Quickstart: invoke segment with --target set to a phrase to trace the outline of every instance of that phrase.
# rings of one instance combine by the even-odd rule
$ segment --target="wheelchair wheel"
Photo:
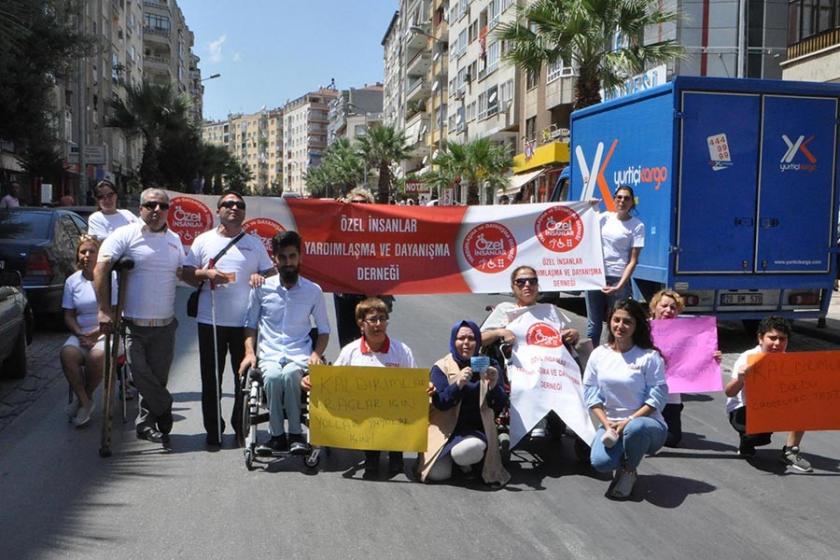
[[[244,451],[245,466],[248,471],[254,471],[253,458],[253,451],[247,447]]]
[[[320,450],[316,448],[311,450],[304,458],[304,464],[307,469],[312,470],[316,470],[320,462]]]

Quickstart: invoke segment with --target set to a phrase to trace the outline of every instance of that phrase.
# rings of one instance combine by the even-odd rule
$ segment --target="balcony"
[[[144,65],[157,68],[164,67],[167,69],[170,67],[171,59],[169,56],[149,55],[144,57]]]
[[[143,0],[143,6],[164,11],[168,13],[170,12],[170,7],[166,1],[156,0]]]
[[[431,56],[429,52],[425,50],[421,50],[414,55],[414,57],[409,60],[406,66],[406,74],[409,76],[422,76],[426,74],[431,65]]]
[[[406,142],[411,149],[426,145],[427,141],[428,133],[430,129],[430,116],[426,113],[418,113],[406,122],[405,130]]]
[[[422,77],[406,83],[406,97],[405,99],[406,103],[416,100],[421,100],[427,98],[431,91],[428,81]]]
[[[170,44],[170,31],[167,29],[149,26],[143,26],[143,40],[149,40],[166,44]]]
[[[407,54],[419,50],[423,50],[426,48],[428,41],[428,37],[415,31],[412,31],[410,28],[406,30],[405,37],[405,51]]]
[[[836,28],[806,38],[787,47],[787,61],[819,51],[836,45],[840,45],[840,28]]]

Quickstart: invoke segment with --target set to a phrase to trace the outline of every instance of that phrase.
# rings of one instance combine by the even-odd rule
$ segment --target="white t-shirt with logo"
[[[105,239],[108,235],[121,226],[139,222],[139,218],[129,211],[124,209],[118,209],[114,214],[105,214],[100,211],[95,212],[88,217],[88,234],[95,237],[101,241]]]
[[[268,270],[274,266],[263,244],[259,238],[247,233],[224,254],[215,265],[216,269],[222,272],[235,274],[235,281],[217,285],[215,289],[216,321],[217,326],[238,327],[244,326],[249,300],[250,288],[249,281],[251,274]],[[201,269],[206,267],[212,259],[231,242],[233,238],[223,236],[215,228],[201,234],[195,239],[185,260],[185,266]],[[204,281],[199,298],[198,313],[196,319],[199,323],[212,324],[212,315],[210,283]]]
[[[601,232],[605,272],[605,276],[620,277],[623,273],[629,261],[632,248],[644,248],[645,232],[645,225],[636,217],[631,217],[625,221],[619,220],[615,212],[600,213]]]
[[[175,314],[174,307],[177,279],[177,272],[183,264],[185,253],[179,236],[167,228],[159,232],[152,232],[142,221],[137,223],[120,227],[105,239],[99,251],[98,262],[109,261],[114,264],[121,257],[132,259],[135,263],[133,269],[127,273],[124,316],[128,318],[147,320],[172,318]]]
[[[749,356],[761,353],[761,348],[759,344],[757,346],[740,354],[733,366],[731,372],[731,379],[737,379],[739,370],[742,366],[747,365]],[[729,413],[746,405],[745,394],[745,386],[733,397],[727,397],[726,404],[726,412]]]
[[[398,340],[388,337],[379,352],[371,352],[363,338],[356,339],[342,348],[338,357],[333,364],[337,366],[389,367],[412,368],[417,368],[412,352],[408,346]]]
[[[93,281],[85,278],[80,270],[66,278],[62,300],[62,309],[76,310],[76,320],[81,330],[85,334],[98,330],[99,326],[97,301]]]
[[[535,315],[551,322],[558,326],[561,330],[570,328],[572,324],[568,316],[555,306],[551,304],[538,303],[532,306],[518,306],[515,302],[505,301],[495,306],[492,312],[487,318],[481,326],[482,331],[500,328],[505,328],[511,322],[526,312],[530,312]]]

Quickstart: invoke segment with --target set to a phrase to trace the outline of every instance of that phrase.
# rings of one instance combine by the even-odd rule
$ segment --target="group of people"
[[[95,187],[100,210],[90,217],[90,231],[80,239],[77,254],[79,271],[67,279],[64,296],[65,320],[71,334],[61,351],[61,361],[74,395],[66,413],[77,427],[88,423],[94,408],[92,396],[102,377],[103,335],[113,332],[115,291],[112,267],[119,259],[131,259],[134,264],[124,288],[125,355],[139,396],[136,437],[167,445],[173,422],[168,376],[175,350],[175,289],[179,278],[197,288],[198,301],[196,317],[202,388],[202,409],[207,446],[220,447],[227,423],[219,415],[225,360],[239,376],[258,364],[262,372],[270,416],[268,448],[304,454],[306,443],[300,420],[301,392],[310,389],[308,366],[322,363],[331,331],[321,287],[301,276],[302,239],[296,231],[282,231],[271,240],[271,257],[260,240],[242,231],[247,207],[242,194],[228,190],[217,201],[218,226],[198,236],[186,254],[178,236],[167,228],[168,196],[164,190],[150,188],[141,193],[139,217],[117,207],[116,187],[105,180]],[[608,494],[623,499],[631,494],[641,460],[666,445],[677,445],[681,436],[680,395],[669,395],[665,373],[667,366],[652,340],[649,319],[674,319],[684,307],[680,295],[667,289],[653,296],[648,309],[629,297],[629,281],[644,242],[644,225],[630,214],[635,202],[631,188],[621,186],[615,194],[616,212],[601,217],[607,284],[602,291],[588,294],[589,336],[596,343],[583,372],[584,403],[600,426],[591,444],[591,464],[598,471],[616,471]],[[520,265],[511,275],[511,289],[517,301],[498,304],[481,328],[469,318],[458,321],[451,329],[448,352],[431,367],[429,446],[417,461],[417,475],[424,481],[443,481],[458,471],[474,472],[489,484],[505,484],[510,478],[501,461],[496,418],[510,402],[502,381],[502,363],[475,368],[472,358],[497,341],[520,343],[507,325],[524,311],[543,304],[567,345],[573,347],[581,337],[567,316],[555,306],[538,303],[539,281],[535,268]],[[334,365],[349,366],[416,367],[411,348],[386,333],[392,307],[381,297],[341,294],[336,300],[343,345]],[[768,318],[759,326],[759,346],[739,357],[726,390],[731,423],[741,436],[739,454],[749,456],[770,440],[770,434],[744,435],[746,411],[743,389],[748,353],[785,351],[790,329],[782,319]],[[792,433],[781,458],[794,469],[806,472],[811,468],[798,452],[803,433]],[[243,438],[241,383],[235,382],[235,403],[229,420],[239,443]],[[365,452],[365,474],[374,477],[379,470],[380,452]],[[388,452],[388,469],[391,474],[405,470],[401,452]],[[346,202],[371,202],[359,189]],[[602,321],[608,324],[607,343],[599,345]]]

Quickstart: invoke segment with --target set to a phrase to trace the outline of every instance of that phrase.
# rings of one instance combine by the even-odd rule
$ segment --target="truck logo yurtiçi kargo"
[[[659,190],[662,184],[668,180],[669,174],[667,166],[663,165],[659,166],[630,165],[625,169],[613,171],[613,183],[612,188],[607,183],[604,174],[619,142],[617,138],[612,140],[612,144],[604,158],[604,142],[598,142],[591,167],[588,164],[582,146],[578,145],[574,149],[580,173],[584,183],[581,200],[586,200],[598,197],[595,192],[596,183],[600,191],[600,196],[604,201],[607,210],[614,211],[614,204],[611,192],[620,185],[627,185],[636,189],[642,184],[653,184],[653,190]]]
[[[787,146],[787,150],[782,157],[780,161],[780,169],[782,172],[789,171],[804,171],[813,172],[816,168],[816,158],[807,148],[808,144],[814,139],[813,135],[806,139],[804,135],[800,135],[794,143],[787,135],[783,134],[782,139]],[[799,151],[806,158],[809,163],[793,162],[796,156]]]

